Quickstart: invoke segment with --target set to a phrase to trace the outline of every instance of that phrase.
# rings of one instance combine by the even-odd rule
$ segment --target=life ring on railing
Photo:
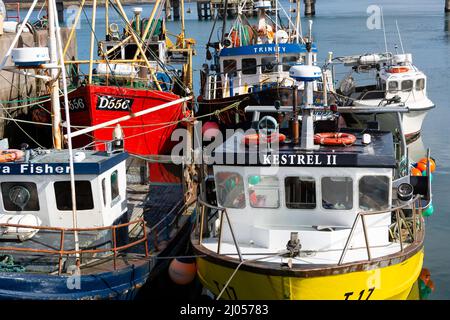
[[[4,150],[0,151],[0,163],[9,162],[11,162],[22,159],[24,156],[24,152],[20,150],[14,149],[6,149],[8,150]]]
[[[332,133],[319,133],[314,135],[314,143],[316,144],[327,145],[342,145],[347,146],[351,145],[356,142],[356,138],[354,135],[346,133],[334,132],[330,132]]]
[[[393,66],[395,67],[390,67],[387,71],[387,72],[392,73],[401,73],[408,72],[410,70],[409,67],[401,66]]]
[[[278,133],[274,132],[268,136],[260,134],[249,134],[244,136],[242,140],[242,142],[246,145],[253,145],[261,143],[261,142],[266,143],[271,143],[275,141],[277,141],[280,143],[285,141],[287,137],[283,134]]]

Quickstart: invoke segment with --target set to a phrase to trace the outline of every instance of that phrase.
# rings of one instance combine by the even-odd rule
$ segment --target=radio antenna
[[[382,7],[380,8],[382,21],[383,26],[383,30],[385,46],[385,51],[387,54],[388,50],[387,45],[386,33],[384,17],[383,11]]]
[[[398,34],[401,47],[403,55],[404,54],[405,54],[404,48],[403,46],[402,39],[399,28],[397,19],[396,22],[396,26]]]

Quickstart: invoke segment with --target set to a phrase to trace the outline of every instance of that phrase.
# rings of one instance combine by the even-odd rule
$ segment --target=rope
[[[217,297],[216,300],[219,300],[221,296],[222,296],[226,289],[229,285],[231,281],[232,280],[239,269],[244,263],[249,262],[261,260],[278,256],[280,256],[283,254],[287,253],[289,251],[283,251],[275,254],[262,257],[253,259],[245,260],[241,261],[236,268],[226,283]]]
[[[22,266],[14,263],[14,259],[12,255],[7,254],[5,255],[0,255],[0,272],[24,272],[26,268]]]

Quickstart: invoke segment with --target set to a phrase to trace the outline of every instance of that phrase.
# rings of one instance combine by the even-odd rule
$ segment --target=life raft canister
[[[356,142],[356,138],[354,135],[346,133],[334,132],[330,132],[332,133],[319,133],[314,135],[314,143],[316,144],[327,145],[342,145],[347,146],[351,145]]]
[[[387,71],[390,73],[401,73],[408,72],[410,70],[409,67],[401,66],[393,66],[395,67],[390,67]]]
[[[12,149],[6,149],[8,150],[4,150],[0,151],[0,163],[8,162],[12,162],[18,160],[19,160],[24,157],[24,153],[22,150]]]
[[[263,143],[271,143],[275,141],[282,142],[286,141],[286,136],[283,134],[277,133],[275,132],[268,136],[260,134],[251,134],[245,135],[242,141],[245,145],[258,144],[262,142]]]

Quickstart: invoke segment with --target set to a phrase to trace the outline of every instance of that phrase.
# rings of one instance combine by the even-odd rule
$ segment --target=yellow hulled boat
[[[306,65],[291,66],[289,74],[297,84],[293,88],[294,106],[248,106],[246,112],[253,112],[253,128],[247,132],[238,131],[203,157],[210,166],[203,168],[204,177],[198,202],[197,226],[190,239],[197,257],[197,273],[202,283],[213,296],[223,299],[293,299],[298,300],[321,299],[361,300],[378,299],[407,299],[421,272],[423,261],[424,222],[421,210],[431,202],[430,172],[425,176],[411,176],[409,170],[408,152],[402,129],[401,116],[397,108],[387,106],[370,112],[390,112],[396,115],[399,136],[379,129],[379,124],[374,120],[364,129],[344,128],[340,122],[340,113],[349,110],[313,105],[313,90],[322,78],[321,69],[313,65],[311,43],[307,43]],[[298,104],[298,91],[300,84],[304,85],[303,105]]]

